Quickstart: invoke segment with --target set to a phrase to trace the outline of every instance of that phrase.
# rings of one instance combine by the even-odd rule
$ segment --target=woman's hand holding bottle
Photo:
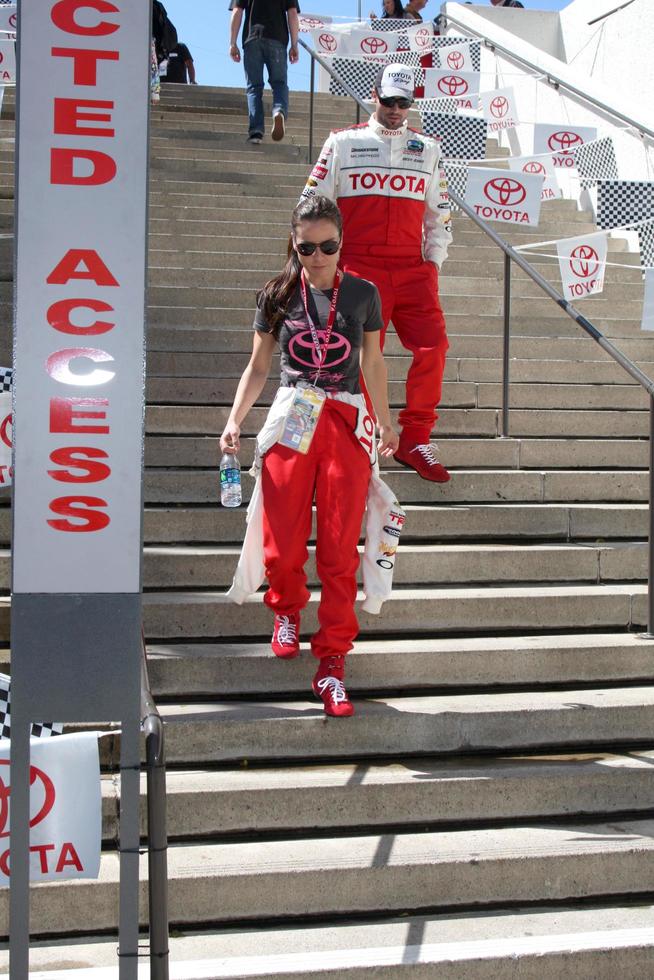
[[[221,452],[231,454],[237,454],[240,449],[240,426],[230,419],[227,423],[223,432],[220,438],[220,446]]]

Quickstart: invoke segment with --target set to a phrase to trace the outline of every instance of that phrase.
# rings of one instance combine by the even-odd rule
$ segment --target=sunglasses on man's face
[[[389,97],[387,98],[378,98],[381,105],[387,108],[392,108],[396,106],[400,109],[403,110],[409,109],[414,101],[408,98],[396,97]]]
[[[296,242],[295,247],[301,256],[310,256],[314,254],[317,248],[321,251],[324,255],[333,255],[338,251],[341,245],[340,240],[330,239],[321,243],[303,242]]]

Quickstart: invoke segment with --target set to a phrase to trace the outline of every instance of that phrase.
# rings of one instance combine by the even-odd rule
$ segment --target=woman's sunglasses
[[[339,249],[342,243],[338,240],[330,239],[321,243],[301,242],[295,243],[295,247],[301,256],[310,256],[314,254],[317,248],[321,251],[324,255],[334,255]]]
[[[379,98],[379,102],[386,108],[391,108],[397,106],[399,109],[404,110],[409,109],[414,101],[408,98],[396,97],[388,97],[386,98]]]

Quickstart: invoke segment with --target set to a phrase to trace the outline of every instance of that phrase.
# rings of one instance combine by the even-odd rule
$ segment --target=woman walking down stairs
[[[380,618],[360,613],[362,633],[349,662],[348,691],[358,707],[353,718],[331,720],[306,696],[312,665],[306,648],[289,664],[269,653],[269,614],[259,599],[239,608],[226,600],[245,526],[245,512],[218,508],[218,440],[250,349],[255,291],[282,265],[290,212],[307,175],[308,95],[296,94],[284,144],[242,148],[242,92],[185,86],[163,96],[152,121],[144,584],[151,680],[167,726],[170,899],[172,964],[194,963],[183,976],[297,978],[401,977],[641,980],[651,974],[654,877],[654,728],[653,643],[640,637],[646,621],[647,403],[642,392],[522,274],[514,275],[511,438],[499,439],[503,256],[460,214],[440,288],[450,340],[438,437],[453,471],[450,483],[436,486],[392,464],[383,475],[408,513],[391,596]],[[74,978],[76,967],[113,964],[117,923],[116,805],[108,776],[101,879],[66,888],[49,883],[34,891],[32,968]],[[636,256],[620,254],[634,269],[611,269],[603,295],[585,300],[585,314],[651,373],[654,357],[639,330],[642,290]],[[508,231],[510,241],[536,241],[591,231],[592,219],[568,201],[545,202],[539,228]],[[316,140],[350,121],[347,101],[319,95]],[[396,413],[403,386],[405,352],[392,334],[386,344],[391,408]],[[253,409],[240,439],[246,465],[266,409]],[[8,194],[14,160],[5,143],[2,181]],[[4,569],[8,566],[9,514],[3,509]],[[0,130],[12,134],[11,104],[6,98]],[[5,227],[10,226],[13,201],[0,201]],[[0,285],[7,314],[12,284]],[[303,621],[315,629],[314,599]],[[0,896],[6,933],[7,893]],[[316,582],[312,553],[308,579]]]

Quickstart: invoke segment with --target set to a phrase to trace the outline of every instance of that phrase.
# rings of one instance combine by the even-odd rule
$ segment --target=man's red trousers
[[[388,324],[391,320],[403,347],[412,353],[412,362],[407,375],[405,408],[399,413],[399,423],[403,431],[403,440],[420,444],[428,443],[437,416],[436,408],[441,398],[442,382],[448,343],[445,322],[438,295],[438,271],[435,265],[420,258],[401,256],[389,256],[387,248],[371,246],[366,252],[349,253],[344,251],[341,262],[344,270],[374,283],[381,296],[384,329],[381,335],[382,349]]]
[[[312,529],[312,504],[315,496],[317,528],[316,545],[317,572],[322,588],[318,611],[319,629],[310,642],[315,657],[347,654],[359,630],[354,610],[357,589],[356,576],[359,560],[357,551],[370,476],[370,461],[354,435],[357,413],[353,406],[328,398],[323,408],[309,451],[306,456],[276,443],[264,456],[262,470],[264,559],[269,586],[263,601],[277,614],[300,612],[309,599],[304,568],[308,555],[307,545]]]

